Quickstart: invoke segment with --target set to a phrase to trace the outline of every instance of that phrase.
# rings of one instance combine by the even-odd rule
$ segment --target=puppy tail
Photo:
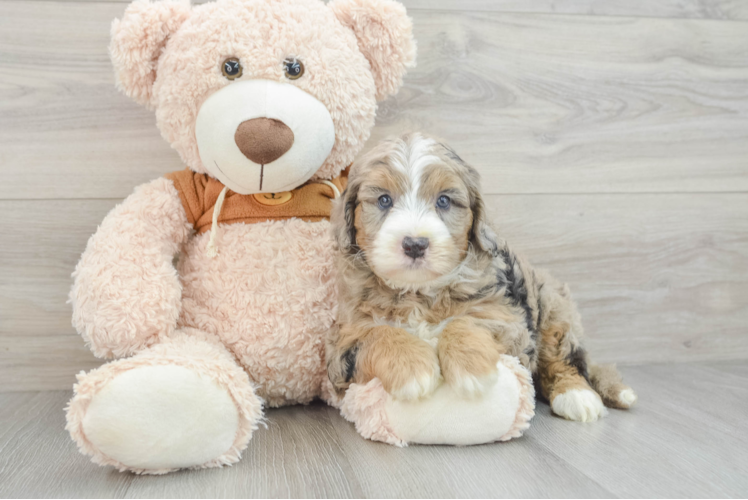
[[[622,377],[614,364],[604,365],[591,364],[589,367],[589,380],[593,388],[601,397],[605,405],[612,408],[627,409],[634,405],[638,399],[636,394],[631,387],[623,383]]]

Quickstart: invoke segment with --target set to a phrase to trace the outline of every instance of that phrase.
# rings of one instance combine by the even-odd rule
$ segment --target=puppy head
[[[493,253],[497,250],[494,236],[486,224],[484,206],[480,194],[480,180],[477,171],[465,164],[453,150],[444,144],[420,134],[410,134],[380,144],[352,166],[348,188],[341,200],[336,203],[332,218],[340,250],[355,256],[362,254],[363,260],[375,274],[395,288],[417,288],[433,284],[456,269],[471,252]]]

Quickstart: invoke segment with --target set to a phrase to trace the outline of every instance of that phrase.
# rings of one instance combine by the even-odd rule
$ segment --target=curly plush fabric
[[[297,57],[304,62],[305,77],[291,82],[326,105],[334,122],[336,137],[332,152],[313,179],[332,179],[349,165],[370,135],[377,109],[376,102],[394,93],[402,83],[402,75],[415,61],[415,44],[412,39],[412,24],[401,4],[392,0],[337,1],[329,6],[318,0],[223,0],[194,6],[188,13],[185,6],[175,3],[153,4],[146,0],[138,0],[129,6],[121,21],[114,21],[111,51],[120,86],[129,96],[156,109],[157,123],[164,137],[179,153],[185,163],[197,172],[204,173],[195,138],[195,122],[200,106],[209,95],[231,83],[221,73],[221,62],[230,56],[249,63],[243,67],[242,79],[264,79],[287,83],[282,62],[288,57]]]
[[[369,61],[375,78],[378,100],[382,100],[396,92],[402,85],[402,78],[406,69],[415,65],[416,44],[412,37],[412,26],[406,15],[405,9],[401,4],[385,0],[335,0],[328,5],[344,25],[352,29],[356,35],[361,50]]]
[[[74,396],[67,408],[67,428],[82,453],[92,456],[94,462],[101,465],[113,465],[121,471],[128,470],[136,473],[161,474],[176,470],[172,468],[152,469],[134,468],[102,453],[100,449],[88,439],[84,427],[86,413],[94,397],[119,375],[131,370],[148,366],[162,366],[171,365],[182,366],[214,381],[228,391],[237,408],[239,415],[239,425],[232,445],[219,456],[197,467],[204,468],[235,463],[241,458],[241,454],[257,427],[262,415],[262,400],[256,396],[247,375],[235,362],[232,356],[216,337],[191,329],[176,332],[158,344],[130,358],[118,360],[103,366],[86,374],[82,372],[78,375],[78,382],[74,387]]]
[[[326,375],[324,359],[324,337],[336,317],[334,250],[328,221],[309,223],[299,219],[223,225],[218,238],[219,254],[213,259],[206,254],[210,231],[198,234],[191,231],[178,193],[170,180],[160,179],[144,185],[108,215],[88,245],[75,274],[76,281],[71,294],[75,325],[99,357],[136,356],[113,362],[80,377],[76,393],[68,408],[68,429],[82,452],[91,455],[95,462],[141,473],[166,473],[174,468],[144,469],[122,463],[106,455],[86,437],[84,422],[88,404],[105,385],[124,372],[145,365],[176,364],[194,370],[229,390],[244,418],[234,446],[221,456],[196,466],[206,467],[232,463],[238,460],[261,416],[260,399],[270,406],[309,402],[322,393]],[[181,251],[177,269],[172,266],[173,255]]]
[[[147,1],[136,1],[127,8],[127,15],[121,20],[117,19],[112,23],[111,33],[110,56],[115,66],[118,86],[126,95],[142,105],[153,108],[152,91],[156,76],[159,55],[165,46],[169,36],[175,32],[190,15],[190,10],[188,2],[172,0],[164,0],[158,3],[151,3]]]
[[[174,331],[181,309],[181,285],[172,261],[192,230],[174,185],[166,179],[157,179],[136,189],[134,193],[109,213],[89,241],[73,275],[74,283],[69,298],[73,308],[73,325],[82,336],[96,356],[107,358],[121,357],[133,354],[161,340]]]
[[[99,463],[138,473],[158,474],[181,468],[219,466],[236,462],[262,418],[262,407],[308,402],[318,396],[329,399],[323,341],[337,314],[333,245],[325,209],[302,221],[300,213],[248,217],[225,187],[185,204],[171,177],[144,184],[106,216],[78,263],[70,296],[74,326],[97,356],[116,360],[80,377],[67,411],[69,432],[81,450]],[[223,62],[230,58],[241,63],[241,80],[261,79],[278,84],[323,106],[333,122],[335,143],[326,159],[314,163],[311,192],[336,196],[345,185],[333,180],[350,164],[368,138],[376,117],[377,101],[396,91],[415,56],[410,19],[395,0],[337,3],[333,9],[320,0],[219,0],[191,7],[188,2],[135,0],[112,26],[110,52],[119,88],[138,102],[154,109],[160,132],[198,178],[212,175],[201,162],[196,136],[196,119],[204,101],[233,82],[222,73]],[[304,78],[286,78],[285,60],[303,62]],[[231,123],[231,143],[239,126]],[[245,146],[236,153],[246,156],[249,150]],[[305,198],[298,192],[295,206]],[[316,196],[321,204],[330,196]]]
[[[217,335],[234,354],[258,387],[257,392],[271,406],[308,402],[320,394],[321,385],[326,376],[324,357],[324,338],[337,313],[333,259],[335,251],[329,235],[329,221],[309,223],[296,219],[251,224],[234,224],[221,227],[216,244],[220,250],[217,258],[208,257],[206,250],[210,232],[197,235],[185,245],[178,267],[183,285],[183,311],[179,322],[180,326],[191,326]]]

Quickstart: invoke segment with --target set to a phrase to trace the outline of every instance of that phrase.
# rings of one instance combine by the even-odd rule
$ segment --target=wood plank
[[[422,129],[444,137],[466,158],[486,174],[486,190],[492,193],[748,191],[748,55],[744,49],[748,36],[744,24],[701,20],[449,12],[415,9],[413,14],[420,51],[419,66],[407,78],[405,88],[394,98],[382,104],[373,140],[409,129]],[[106,50],[110,21],[124,10],[124,4],[8,1],[0,2],[0,160],[5,176],[0,188],[0,199],[39,198],[121,198],[135,185],[181,166],[177,156],[160,137],[152,115],[116,92]],[[44,66],[44,78],[29,78]]]
[[[640,398],[639,404],[631,411],[612,411],[608,417],[595,424],[572,423],[550,416],[548,405],[541,405],[529,434],[560,459],[572,465],[605,488],[622,497],[741,497],[748,491],[748,452],[744,441],[736,438],[735,432],[723,432],[724,423],[722,412],[716,412],[712,422],[704,422],[698,414],[704,397],[724,412],[744,415],[748,407],[745,400],[735,401],[717,384],[709,388],[715,393],[709,396],[704,388],[693,392],[693,399],[677,401],[671,397],[671,388],[679,384],[684,377],[698,378],[705,368],[697,364],[670,365],[670,370],[660,372],[661,380],[652,379],[635,367],[624,368],[625,377],[635,386]]]
[[[585,498],[611,498],[613,494],[551,454],[529,433],[523,438],[503,443],[469,447],[429,446],[411,446],[401,449],[384,444],[363,440],[351,424],[337,415],[333,422],[345,453],[352,463],[367,465],[352,469],[364,490],[366,498],[538,498],[542,497]]]
[[[70,391],[55,392],[21,393],[0,396],[0,475],[0,498],[7,498],[122,498],[134,476],[117,472],[110,468],[95,467],[89,459],[78,452],[74,443],[65,430],[65,417],[63,409],[72,395]]]
[[[16,404],[29,399],[26,393],[0,397],[18,409],[2,421],[12,435],[0,449],[0,465],[13,464],[12,468],[0,467],[0,497],[114,496],[120,498],[330,498],[423,497],[540,496],[609,498],[611,494],[527,438],[504,444],[475,447],[413,447],[402,449],[363,440],[335,410],[320,403],[267,411],[268,428],[258,430],[240,462],[230,468],[184,471],[164,476],[138,476],[117,473],[110,467],[98,467],[76,452],[64,428],[64,418],[60,404],[70,396],[69,392],[33,394],[30,404]],[[45,426],[41,436],[33,434],[37,426]],[[111,485],[106,494],[98,493],[103,485]],[[360,479],[368,481],[364,490],[359,483]],[[40,445],[41,439],[48,439],[50,444]],[[46,453],[32,454],[37,447]],[[24,433],[14,431],[20,426]]]
[[[589,349],[595,360],[628,364],[662,361],[688,361],[748,358],[748,194],[642,194],[638,195],[523,195],[486,197],[490,213],[505,238],[538,267],[545,267],[570,285],[582,312]],[[10,390],[68,389],[76,372],[98,365],[70,325],[70,306],[65,303],[71,282],[69,277],[90,233],[115,202],[111,200],[62,200],[54,201],[0,201],[0,233],[5,235],[0,245],[0,345],[0,374]]]
[[[544,193],[745,191],[748,187],[748,54],[743,48],[748,40],[748,31],[742,23],[717,23],[709,21],[612,18],[577,16],[526,16],[485,13],[427,12],[415,12],[421,58],[417,70],[409,76],[406,88],[380,108],[379,125],[372,140],[407,129],[425,130],[445,138],[464,158],[484,173],[484,189],[490,193]]]
[[[530,2],[523,0],[399,0],[410,10],[422,9],[435,10],[502,12],[507,13],[567,14],[605,16],[684,18],[727,20],[748,20],[748,5],[740,0],[659,0],[655,2],[644,0],[534,0]],[[67,2],[98,2],[101,0],[56,0]],[[107,2],[128,3],[132,0],[103,0]],[[211,0],[192,0],[192,4],[206,3]]]
[[[658,364],[637,366],[635,370],[624,369],[627,373],[632,372],[626,381],[635,387],[646,384],[653,386],[665,397],[660,397],[653,407],[655,411],[671,415],[678,415],[681,407],[689,407],[688,416],[702,425],[724,433],[748,447],[748,423],[745,418],[748,407],[748,360],[735,360],[716,363],[697,364],[695,368],[690,364]]]
[[[352,471],[355,468],[341,451],[336,433],[331,424],[327,407],[321,403],[309,405],[267,410],[268,427],[259,429],[253,437],[241,461],[230,468],[182,472],[164,477],[144,476],[137,478],[127,492],[126,498],[356,498],[362,497],[362,492]]]
[[[489,210],[502,235],[537,266],[549,269],[555,276],[569,284],[580,309],[587,334],[586,342],[593,357],[599,361],[631,363],[717,359],[745,359],[748,355],[748,272],[748,219],[742,210],[748,210],[748,195],[647,195],[602,195],[488,196]]]
[[[71,325],[71,307],[66,302],[72,282],[71,275],[88,239],[111,208],[115,206],[118,200],[63,201],[0,201],[0,210],[8,211],[0,224],[3,237],[0,241],[0,248],[3,257],[0,261],[0,332],[5,335],[71,335],[75,333]]]
[[[531,1],[517,0],[400,0],[409,9],[433,9],[463,11],[483,11],[498,12],[571,14],[584,15],[609,16],[722,19],[743,20],[748,19],[748,5],[740,0],[659,0],[655,2],[646,0],[535,0]]]
[[[0,155],[4,178],[0,191],[0,199],[37,198],[100,198],[123,197],[136,185],[160,176],[167,172],[184,168],[176,154],[159,135],[153,113],[139,107],[115,89],[113,72],[107,51],[111,21],[122,14],[126,5],[114,3],[71,3],[11,1],[0,3]],[[43,76],[31,77],[34,68],[44,68]]]
[[[180,472],[160,477],[119,474],[109,467],[98,467],[78,453],[64,429],[63,408],[71,392],[0,393],[0,497],[114,497],[118,498],[233,497],[465,497],[742,497],[748,489],[748,451],[742,418],[748,410],[748,364],[744,362],[715,362],[625,367],[624,376],[638,391],[641,401],[632,411],[613,411],[599,423],[577,424],[552,416],[547,405],[540,403],[531,427],[523,438],[504,443],[470,447],[414,446],[403,449],[366,441],[334,409],[319,403],[267,411],[268,428],[258,430],[239,464],[229,468]]]
[[[71,390],[76,380],[75,375],[82,371],[88,371],[101,365],[104,361],[94,357],[80,336],[59,334],[42,336],[36,335],[18,336],[8,335],[3,332],[0,337],[0,391]]]
[[[75,381],[75,374],[82,370],[86,371],[100,365],[102,361],[95,358],[71,326],[71,306],[65,302],[72,282],[70,276],[89,238],[109,210],[116,204],[117,200],[55,201],[38,201],[0,201],[0,210],[8,210],[0,227],[3,236],[0,247],[3,257],[0,261],[0,379],[5,390],[27,391],[34,390],[69,390]]]

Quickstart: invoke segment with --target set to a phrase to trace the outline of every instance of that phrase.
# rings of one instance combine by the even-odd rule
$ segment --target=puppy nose
[[[414,259],[420,258],[425,254],[425,250],[429,247],[429,242],[428,238],[422,237],[413,238],[408,236],[402,240],[402,246],[406,255]]]
[[[263,165],[273,162],[287,152],[292,146],[294,142],[294,135],[291,129],[280,120],[265,118],[255,118],[242,122],[237,129],[235,135],[235,141],[241,152],[252,162]]]

